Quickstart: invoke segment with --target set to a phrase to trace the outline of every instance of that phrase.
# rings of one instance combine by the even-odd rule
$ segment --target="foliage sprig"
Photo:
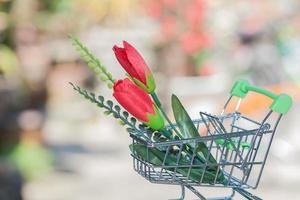
[[[80,94],[93,103],[94,103],[99,107],[103,109],[105,109],[104,114],[108,115],[112,115],[115,118],[119,120],[120,124],[128,126],[127,131],[134,134],[135,134],[147,131],[147,126],[144,125],[139,123],[135,117],[130,116],[130,115],[127,111],[123,111],[119,105],[114,105],[114,103],[110,100],[106,101],[104,97],[100,95],[99,94],[97,98],[94,93],[86,91],[86,90],[79,87],[70,82],[70,85],[72,85],[73,89],[77,91]]]
[[[97,75],[99,76],[102,81],[107,82],[107,86],[110,88],[112,88],[114,83],[115,83],[115,79],[113,78],[112,74],[107,71],[106,67],[102,65],[99,59],[94,55],[91,52],[88,48],[81,43],[79,39],[71,35],[69,36],[72,42],[73,46],[75,46],[77,51],[79,52],[81,58],[87,63],[90,68],[94,70]]]

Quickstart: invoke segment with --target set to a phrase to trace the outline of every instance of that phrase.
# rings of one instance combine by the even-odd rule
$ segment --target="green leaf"
[[[116,105],[115,104],[114,108],[117,113],[120,113],[121,110],[120,106]]]
[[[123,115],[125,119],[127,119],[129,115],[130,114],[126,111],[123,111]]]
[[[114,112],[113,113],[114,118],[118,118],[116,119],[120,118],[119,114]]]
[[[133,125],[135,125],[137,121],[137,119],[133,117],[131,117],[130,120]]]
[[[112,109],[113,105],[113,102],[111,100],[107,100],[106,102],[108,106]]]
[[[92,69],[97,67],[97,64],[93,62],[89,62],[88,65],[91,69],[92,67]],[[95,69],[96,73],[98,72],[96,70],[98,69]]]
[[[139,126],[138,126],[140,130],[144,130],[148,127],[147,126],[143,124],[139,124]]]
[[[133,133],[138,131],[138,130],[133,123],[137,121],[136,119],[131,119],[129,122],[128,116],[129,118],[129,113],[126,111],[121,110],[121,108],[118,104],[114,106],[113,102],[109,100],[108,100],[105,105],[105,99],[104,97],[100,95],[96,98],[94,93],[86,91],[87,90],[82,89],[78,86],[77,86],[70,82],[70,84],[73,88],[75,90],[81,95],[90,101],[96,104],[97,106],[106,110],[105,113],[109,115],[109,114],[113,114],[113,116],[117,119],[122,120],[125,125],[130,127],[131,129],[129,130],[134,130],[130,132],[134,134],[136,133]],[[123,115],[122,117],[120,114],[121,112]],[[147,134],[146,137],[148,137]],[[113,109],[114,107],[114,111]]]
[[[172,95],[172,107],[175,119],[179,129],[180,129],[181,135],[179,136],[183,139],[199,137],[199,134],[194,124],[188,114],[184,108],[176,95]]]
[[[96,73],[99,77],[102,72],[100,68],[94,68],[95,73]],[[101,78],[101,77],[100,76],[100,78]]]
[[[125,126],[126,125],[124,121],[120,120],[118,122],[121,126]]]
[[[136,130],[132,128],[126,128],[126,131],[130,133],[134,132]]]
[[[100,78],[103,82],[104,81],[108,80],[108,78],[104,76],[100,76]]]
[[[81,43],[76,37],[70,36],[72,43],[75,47],[75,48],[79,53],[82,59],[86,62],[87,62],[88,66],[95,71],[97,75],[102,75],[106,77],[103,81],[109,81],[110,83],[114,83],[114,80],[109,72],[107,72],[106,68],[102,65],[101,64],[100,60],[94,55],[92,54],[90,50]],[[107,86],[110,88],[113,86],[111,84]]]
[[[107,73],[108,76],[109,72],[108,74],[107,71],[106,67],[102,66],[101,65],[101,69],[103,73]]]
[[[98,99],[102,104],[104,101],[104,97],[99,95],[98,98]]]
[[[107,85],[109,89],[112,89],[113,88],[113,84],[109,82]]]
[[[112,74],[108,73],[107,72],[107,77],[110,79],[112,79]]]
[[[104,111],[105,116],[106,115],[109,115],[113,112],[109,111]]]
[[[181,134],[179,137],[181,137],[181,139],[193,138],[200,137],[200,136],[193,122],[181,103],[176,95],[172,94],[172,107],[174,115],[176,122]],[[217,167],[217,163],[216,161],[209,151],[209,150],[204,142],[199,142],[196,148],[197,148],[197,152],[202,153],[204,159],[208,159],[209,164],[214,165]]]

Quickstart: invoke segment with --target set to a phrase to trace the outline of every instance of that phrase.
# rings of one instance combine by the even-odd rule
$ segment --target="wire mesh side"
[[[161,142],[154,143],[150,141],[146,146],[147,150],[147,156],[143,158],[133,152],[134,169],[141,175],[153,183],[170,184],[174,184],[179,185],[183,183],[196,186],[230,187],[253,188],[257,187],[277,125],[280,119],[280,117],[273,126],[266,122],[272,113],[269,113],[264,120],[260,123],[236,113],[227,118],[218,117],[203,113],[201,119],[193,121],[199,131],[206,130],[206,136],[192,139]],[[160,161],[155,160],[153,157],[149,156],[155,149],[161,151]],[[133,143],[140,144],[139,140],[133,139]],[[202,150],[206,148],[206,153]],[[264,144],[262,148],[260,144]]]

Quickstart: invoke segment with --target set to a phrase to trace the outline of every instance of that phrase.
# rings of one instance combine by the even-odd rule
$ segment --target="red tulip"
[[[150,70],[145,62],[143,58],[135,48],[131,45],[125,41],[123,43],[124,48],[121,48],[115,45],[113,48],[115,54],[117,59],[121,65],[130,76],[135,83],[144,90],[149,93],[153,93],[155,89],[156,88],[154,79],[152,74]]]
[[[113,87],[114,91],[113,95],[116,99],[122,106],[125,109],[135,117],[150,127],[156,130],[161,130],[164,126],[164,122],[157,108],[154,103],[146,92],[137,86],[129,79],[125,78],[124,80],[120,80],[115,83]]]

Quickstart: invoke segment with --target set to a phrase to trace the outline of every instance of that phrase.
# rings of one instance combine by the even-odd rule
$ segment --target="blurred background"
[[[242,78],[278,93],[283,92],[290,94],[294,99],[294,104],[291,110],[282,120],[273,143],[267,164],[259,188],[253,192],[264,199],[294,199],[300,195],[299,187],[300,181],[300,137],[297,124],[300,114],[300,1],[294,0],[110,0],[0,0],[0,200],[60,200],[71,199],[75,200],[112,199],[165,199],[179,197],[179,187],[151,184],[133,172],[128,146],[131,141],[124,129],[111,118],[104,116],[99,109],[74,92],[68,82],[74,83],[104,96],[111,97],[111,93],[81,60],[68,39],[68,33],[79,37],[117,78],[124,78],[124,72],[117,62],[112,51],[112,46],[126,40],[137,47],[155,74],[159,95],[170,115],[170,96],[173,92],[180,97],[192,117],[197,119],[199,110],[218,114],[226,100],[231,86],[235,80]],[[263,117],[271,101],[260,95],[249,95],[248,99],[243,101],[240,111],[259,120]],[[229,191],[201,188],[205,193],[218,196]],[[188,199],[194,199],[193,194],[187,193]]]

